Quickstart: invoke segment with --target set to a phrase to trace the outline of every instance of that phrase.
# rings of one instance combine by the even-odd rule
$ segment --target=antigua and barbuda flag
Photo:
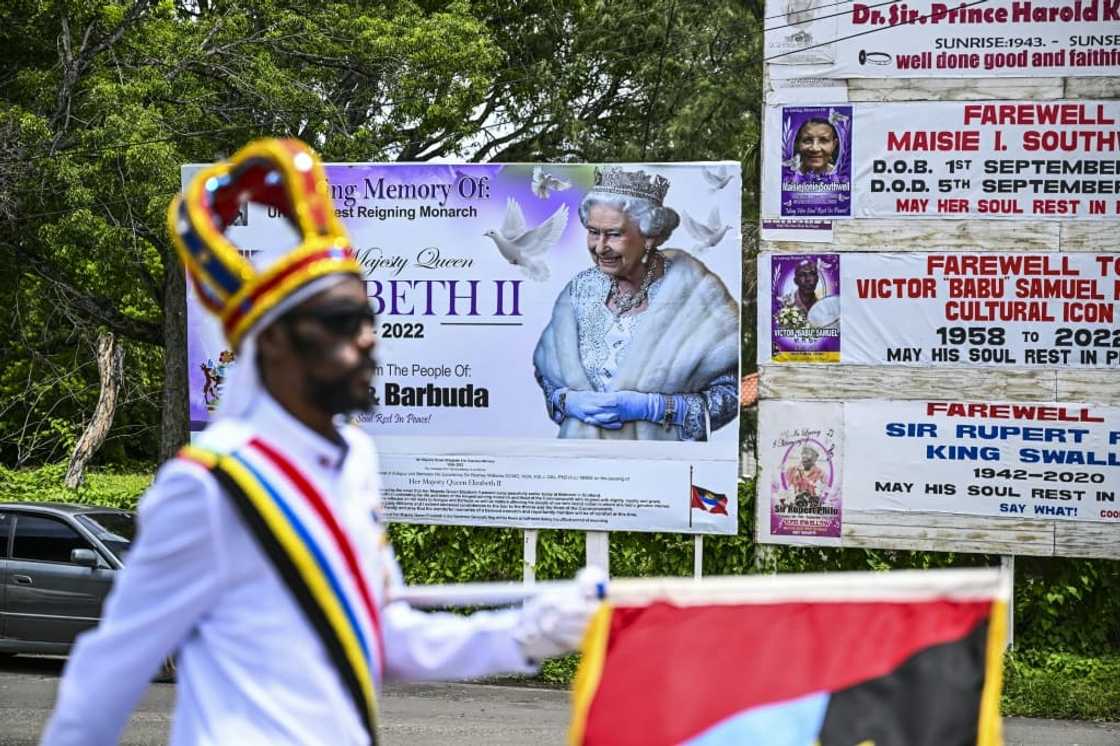
[[[726,495],[713,492],[705,488],[696,485],[692,485],[691,490],[691,508],[695,509],[699,509],[709,513],[728,515],[727,506],[728,499]]]
[[[756,744],[778,746],[994,746],[1002,743],[999,705],[1010,580],[997,569],[981,569],[721,578],[611,581],[607,599],[592,621],[583,644],[583,658],[574,685],[570,745],[628,746]]]

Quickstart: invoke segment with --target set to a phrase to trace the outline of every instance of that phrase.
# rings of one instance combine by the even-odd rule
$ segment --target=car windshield
[[[119,560],[124,561],[128,548],[135,535],[135,519],[133,514],[127,513],[107,513],[85,513],[77,515],[77,520],[105,545]]]

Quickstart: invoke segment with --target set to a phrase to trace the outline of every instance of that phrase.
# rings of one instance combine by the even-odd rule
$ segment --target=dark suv
[[[134,513],[113,509],[50,503],[0,504],[0,653],[67,653],[77,635],[98,623],[102,606],[116,572],[120,569],[135,531]]]

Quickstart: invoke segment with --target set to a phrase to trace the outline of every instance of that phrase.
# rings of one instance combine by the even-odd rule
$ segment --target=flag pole
[[[690,485],[688,497],[689,528],[692,528],[692,514],[693,506],[692,508],[693,494],[693,467],[690,463],[689,473],[690,471]]]
[[[789,574],[762,576],[712,576],[700,578],[629,578],[611,580],[599,590],[614,604],[635,606],[661,601],[683,605],[754,602],[767,603],[802,601],[812,599],[840,602],[926,600],[937,597],[965,600],[996,597],[1005,601],[1011,597],[1010,574],[998,568],[953,568],[932,570],[897,570],[886,572],[848,572]],[[388,589],[388,603],[405,602],[417,608],[447,608],[513,605],[543,592],[568,590],[580,586],[576,581],[539,581],[534,583],[499,582],[404,586]]]

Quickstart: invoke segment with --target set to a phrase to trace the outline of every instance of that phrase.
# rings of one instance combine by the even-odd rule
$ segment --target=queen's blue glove
[[[613,393],[614,401],[612,405],[620,420],[624,422],[642,420],[653,422],[660,422],[664,415],[664,399],[662,395],[629,391],[619,391]]]
[[[578,419],[584,423],[608,429],[620,429],[622,425],[614,404],[614,394],[589,391],[567,390],[557,395],[558,403],[565,415]]]
[[[685,397],[679,394],[667,395],[655,393],[645,393],[624,390],[612,393],[614,400],[607,405],[618,415],[619,420],[623,422],[642,420],[665,425],[681,425],[684,420],[686,404]]]

